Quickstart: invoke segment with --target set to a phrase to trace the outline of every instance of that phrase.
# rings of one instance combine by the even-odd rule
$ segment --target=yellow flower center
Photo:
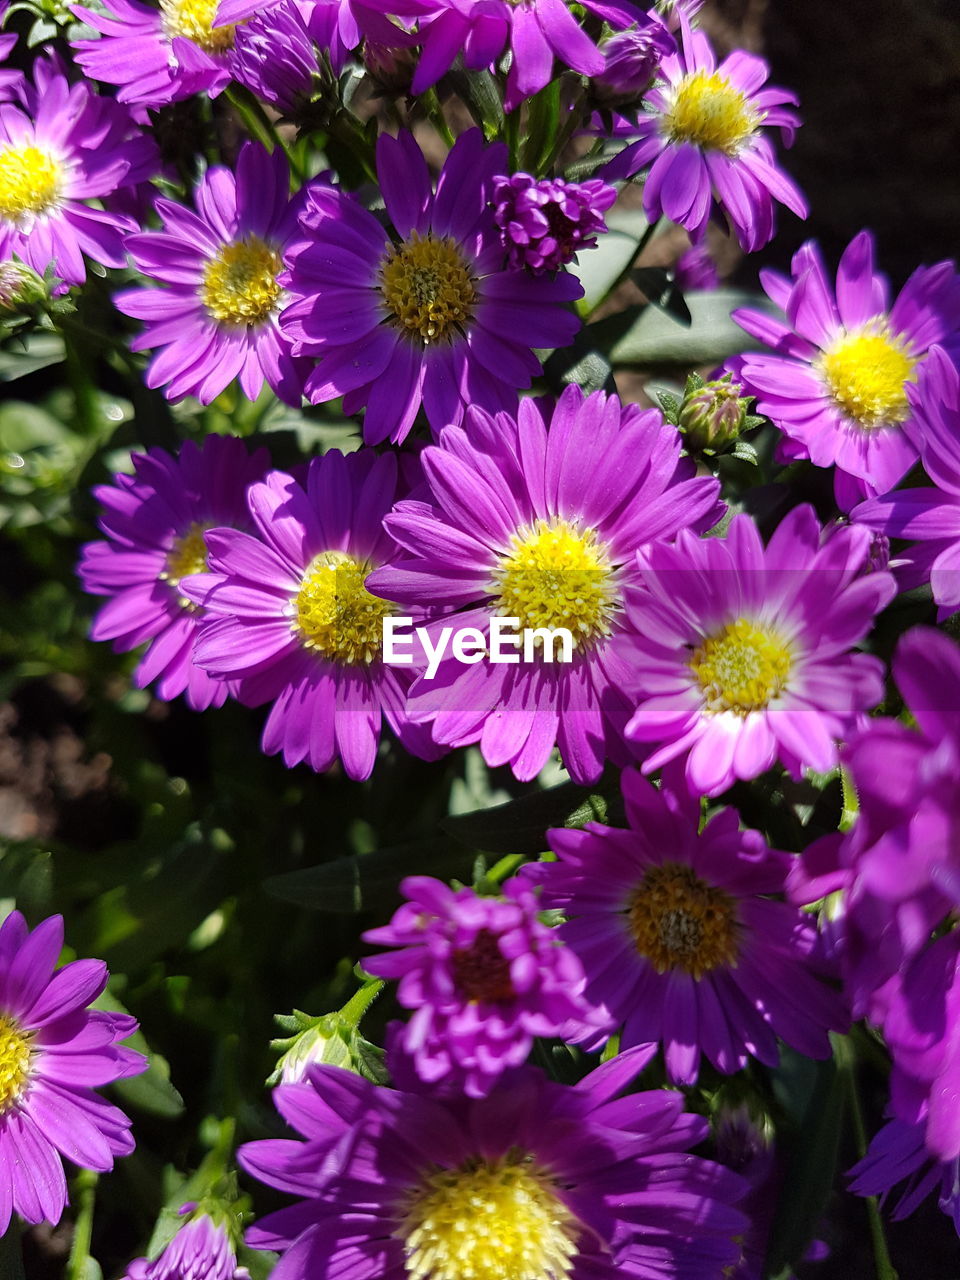
[[[855,333],[845,334],[828,350],[819,357],[819,365],[826,387],[834,402],[844,415],[866,429],[895,425],[904,421],[910,413],[905,384],[914,379],[918,359],[910,354],[909,343],[892,335],[883,320],[874,320]]]
[[[398,1233],[404,1241],[407,1274],[413,1280],[562,1280],[570,1274],[577,1254],[578,1221],[555,1194],[549,1176],[528,1159],[508,1156],[493,1162],[474,1161],[452,1170],[440,1170],[426,1176],[410,1201]]]
[[[756,131],[765,116],[753,109],[743,93],[717,72],[698,71],[685,75],[676,88],[673,103],[666,117],[667,135],[671,141],[691,143],[707,150],[717,150],[733,156]]]
[[[31,1035],[22,1031],[10,1016],[0,1015],[0,1115],[15,1104],[23,1091],[28,1078],[31,1053]]]
[[[51,154],[35,146],[6,146],[0,150],[0,218],[15,223],[27,216],[35,216],[48,212],[55,204],[58,198],[61,176],[60,165]]]
[[[620,603],[615,570],[610,564],[605,546],[592,528],[580,529],[565,520],[555,519],[549,522],[538,519],[533,528],[522,529],[511,538],[512,551],[502,558],[494,573],[494,590],[499,594],[495,610],[500,616],[518,617],[520,628],[568,628],[579,651],[587,648],[599,638],[609,634]]]
[[[412,337],[418,337],[426,344],[449,341],[470,321],[477,294],[469,269],[454,241],[448,237],[437,239],[429,232],[423,239],[414,231],[410,238],[389,253],[380,267],[381,287],[384,298],[398,325]]]
[[[282,266],[279,254],[255,235],[223,246],[205,268],[201,292],[201,300],[213,318],[222,324],[238,326],[256,325],[266,320],[275,308],[282,291],[276,277]]]
[[[168,38],[182,37],[188,39],[208,53],[223,53],[233,48],[235,27],[231,24],[217,27],[213,25],[220,0],[160,0],[164,31]]]
[[[629,909],[629,924],[638,952],[647,958],[660,974],[679,967],[697,979],[718,967],[735,964],[737,957],[737,922],[734,899],[729,895],[699,879],[689,865],[666,863],[648,869],[633,896]]]
[[[744,717],[750,712],[763,709],[784,690],[791,670],[791,652],[789,646],[773,631],[756,625],[745,618],[740,618],[703,642],[693,654],[690,667],[703,692],[706,710],[712,714],[730,710]]]
[[[383,618],[395,610],[391,604],[374,596],[365,589],[364,582],[372,567],[343,552],[329,551],[317,556],[306,571],[295,601],[296,627],[306,648],[318,651],[323,657],[342,664],[353,665],[372,662],[378,657],[382,646]]]
[[[167,584],[176,591],[182,578],[208,570],[207,550],[203,535],[207,526],[194,522],[184,534],[176,537],[166,557],[163,570],[158,577]],[[199,607],[178,592],[178,602],[182,608],[195,612]]]

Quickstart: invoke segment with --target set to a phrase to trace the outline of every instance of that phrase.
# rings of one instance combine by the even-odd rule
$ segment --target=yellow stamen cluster
[[[164,31],[169,39],[180,37],[186,38],[208,53],[213,54],[226,52],[233,49],[235,26],[231,24],[215,27],[213,22],[221,0],[160,0]]]
[[[261,323],[268,318],[275,308],[282,291],[276,279],[282,265],[279,254],[256,235],[223,246],[204,270],[201,292],[201,299],[211,316],[221,324],[237,326],[249,326]]]
[[[659,974],[680,968],[698,980],[716,968],[736,964],[738,933],[735,903],[731,896],[700,879],[688,865],[665,863],[648,869],[632,898],[629,909],[629,925],[637,950],[650,961]]]
[[[364,585],[370,566],[343,552],[329,551],[316,557],[305,573],[295,603],[295,624],[304,645],[332,661],[348,665],[374,662],[381,650],[383,618],[393,612],[393,606],[368,592]]]
[[[436,238],[429,232],[424,238],[415,232],[385,258],[380,269],[381,288],[384,299],[396,322],[410,336],[419,338],[425,344],[451,341],[470,321],[477,294],[468,266],[451,237]]]
[[[24,1033],[13,1019],[6,1015],[0,1015],[0,1115],[15,1104],[22,1092],[28,1079],[31,1054],[31,1038],[29,1033]]]
[[[194,522],[183,535],[176,537],[166,557],[163,570],[158,577],[165,582],[176,591],[181,579],[190,575],[206,572],[208,568],[207,557],[207,550],[203,535],[206,526]],[[182,608],[193,611],[199,607],[191,601],[178,593],[178,602]]]
[[[518,617],[520,628],[566,628],[570,630],[577,648],[581,651],[610,632],[620,602],[615,569],[610,565],[605,546],[592,528],[581,529],[566,520],[556,519],[549,522],[538,519],[532,528],[522,529],[513,536],[511,553],[502,558],[494,573],[494,591],[498,593],[496,611],[500,616]]]
[[[720,151],[728,155],[735,155],[760,126],[764,117],[751,106],[745,94],[718,72],[698,70],[683,77],[676,88],[673,103],[665,118],[667,135],[671,142],[690,143],[707,150]]]
[[[703,642],[693,654],[690,667],[703,692],[706,710],[713,715],[729,710],[745,718],[752,711],[763,709],[784,690],[791,670],[791,652],[788,645],[772,630],[759,626],[745,618],[740,618]]]
[[[914,379],[918,359],[910,354],[909,345],[904,339],[891,334],[883,320],[875,321],[856,332],[845,334],[819,357],[819,367],[826,387],[834,402],[844,415],[865,429],[896,425],[904,421],[910,413],[905,384]]]
[[[557,1196],[549,1176],[526,1158],[508,1157],[492,1162],[476,1161],[452,1170],[440,1170],[427,1175],[410,1201],[398,1232],[407,1255],[406,1267],[410,1280],[566,1280],[577,1256],[578,1221]]]
[[[0,149],[0,219],[15,224],[48,211],[57,202],[61,178],[60,166],[51,154],[33,145],[21,146],[7,146]]]

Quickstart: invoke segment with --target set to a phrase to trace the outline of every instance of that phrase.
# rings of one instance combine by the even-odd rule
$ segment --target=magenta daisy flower
[[[134,475],[115,474],[113,485],[100,486],[93,491],[104,509],[98,524],[108,540],[85,544],[77,571],[86,592],[112,597],[93,620],[90,637],[95,641],[110,640],[118,653],[151,641],[133,676],[135,684],[142,688],[157,680],[156,695],[167,701],[185,692],[188,704],[196,710],[222,705],[229,691],[226,684],[212,679],[191,660],[199,611],[183,592],[185,578],[206,568],[205,531],[213,526],[250,524],[244,498],[246,487],[264,473],[269,461],[264,449],[251,456],[237,438],[211,435],[200,446],[186,441],[176,459],[160,447],[133,457]]]
[[[152,359],[144,378],[149,388],[164,386],[167,398],[175,402],[190,394],[208,405],[236,376],[246,397],[256,400],[266,380],[279,398],[298,407],[308,363],[295,359],[277,321],[284,294],[278,279],[286,246],[296,230],[299,199],[289,199],[289,170],[279,147],[270,156],[258,143],[246,142],[237,160],[236,175],[220,165],[207,170],[196,189],[197,213],[160,197],[155,204],[164,224],[163,232],[147,232],[128,238],[127,247],[141,273],[168,286],[162,289],[136,288],[118,293],[113,301],[123,313],[148,322],[145,331],[130,343],[133,350],[164,348]]]
[[[128,1265],[124,1280],[249,1280],[249,1273],[245,1267],[238,1267],[235,1247],[225,1226],[215,1221],[208,1213],[198,1212],[189,1218],[155,1260],[139,1258]],[[190,1212],[195,1206],[185,1204],[180,1213]]]
[[[634,672],[639,705],[626,730],[629,740],[653,747],[642,768],[649,773],[668,761],[685,755],[687,784],[697,795],[718,795],[738,778],[748,780],[767,770],[779,758],[797,777],[804,767],[827,772],[837,764],[837,741],[848,736],[860,717],[883,698],[884,663],[876,657],[848,651],[868,634],[875,616],[897,592],[889,572],[863,572],[872,546],[867,529],[839,527],[825,538],[811,506],[802,506],[788,513],[765,548],[750,517],[734,516],[725,537],[699,540],[684,529],[673,546],[657,544],[640,555],[642,587],[628,596],[628,610],[637,633]]]
[[[82,284],[86,278],[84,255],[107,267],[125,266],[124,237],[137,226],[132,218],[91,206],[89,200],[107,198],[119,189],[150,178],[159,163],[155,144],[138,130],[128,112],[111,100],[99,98],[83,83],[71,85],[52,63],[39,58],[34,65],[34,86],[23,80],[20,94],[22,103],[0,102],[0,262],[16,257],[42,275],[52,263],[57,276],[67,284]]]
[[[119,1044],[138,1027],[130,1016],[88,1010],[87,1006],[103,992],[109,975],[102,960],[78,960],[56,969],[64,938],[62,916],[51,916],[30,932],[21,914],[15,910],[0,924],[0,1236],[7,1231],[13,1212],[29,1223],[58,1223],[68,1198],[61,1156],[82,1167],[102,1172],[112,1169],[116,1157],[127,1155],[134,1149],[128,1116],[93,1092],[97,1087],[143,1072],[148,1066],[144,1056]]]
[[[949,261],[916,269],[891,307],[887,281],[874,270],[874,242],[869,232],[861,232],[842,253],[834,291],[815,241],[806,243],[792,259],[792,280],[770,270],[760,273],[767,294],[787,314],[784,321],[747,308],[733,312],[735,320],[751,335],[777,354],[746,354],[738,363],[739,374],[758,398],[758,411],[769,416],[788,438],[783,454],[790,458],[808,458],[819,467],[832,466],[883,494],[893,488],[917,459],[916,436],[905,429],[915,415],[907,392],[935,342],[960,352],[960,278]],[[931,375],[929,392],[936,394]]]
[[[380,135],[377,146],[378,173],[392,234],[350,194],[314,187],[301,218],[302,236],[290,250],[291,269],[285,281],[295,301],[283,312],[282,323],[298,354],[320,357],[320,363],[305,383],[308,398],[315,403],[344,396],[344,411],[351,415],[365,405],[364,435],[367,442],[400,441],[408,434],[421,403],[434,430],[460,421],[467,403],[495,411],[515,405],[517,389],[527,387],[542,367],[531,349],[563,347],[573,339],[580,321],[564,304],[582,295],[580,283],[570,275],[534,279],[526,272],[504,267],[504,252],[490,206],[493,176],[506,165],[505,145],[485,146],[478,128],[463,133],[447,157],[433,194],[425,158],[410,134]]]
[[[740,1255],[735,1237],[747,1221],[733,1205],[746,1188],[736,1174],[688,1152],[706,1136],[706,1121],[683,1112],[683,1096],[670,1091],[622,1094],[651,1055],[634,1050],[605,1063],[574,1088],[552,1083],[533,1068],[521,1068],[484,1100],[444,1100],[377,1087],[341,1067],[310,1067],[305,1083],[278,1087],[273,1095],[281,1113],[308,1141],[268,1140],[246,1144],[237,1158],[248,1173],[302,1200],[259,1221],[246,1235],[252,1247],[281,1251],[278,1275],[290,1280],[341,1274],[355,1280],[435,1280],[527,1278],[531,1280],[662,1280],[667,1276],[719,1280]]]
[[[939,1208],[952,1219],[956,1231],[960,1236],[960,1158],[940,1162],[931,1156],[924,1143],[923,1126],[892,1119],[874,1136],[866,1155],[848,1174],[852,1179],[849,1190],[859,1196],[879,1196],[883,1204],[891,1199],[894,1188],[903,1183],[893,1202],[890,1215],[894,1222],[910,1216],[932,1193],[937,1192]]]
[[[849,517],[882,535],[914,541],[914,545],[898,553],[893,568],[903,591],[929,581],[941,620],[960,610],[960,372],[942,349],[934,346],[920,368],[917,383],[906,388],[911,415],[903,424],[903,434],[919,453],[923,466],[935,487],[892,491],[855,506]]]
[[[536,179],[527,173],[516,173],[510,176],[499,176],[494,179],[494,214],[510,264],[514,268],[528,267],[534,274],[557,271],[572,260],[579,250],[596,247],[596,235],[607,231],[603,215],[616,202],[617,194],[613,187],[596,179],[582,183],[567,182],[562,179]]]
[[[335,449],[311,461],[303,486],[286,473],[273,472],[247,491],[254,532],[220,529],[207,532],[210,572],[194,578],[182,588],[205,612],[195,652],[196,662],[218,679],[243,680],[241,698],[250,705],[273,701],[263,734],[262,749],[269,754],[281,752],[288,767],[306,760],[316,772],[328,769],[339,756],[350,778],[367,778],[373,770],[383,715],[407,747],[420,753],[429,747],[429,734],[407,723],[403,706],[411,670],[391,668],[382,662],[383,619],[394,611],[391,605],[371,594],[366,585],[371,570],[396,555],[396,544],[384,530],[383,518],[395,500],[398,480],[396,456],[362,451],[344,456]]]
[[[525,882],[515,878],[503,883],[503,899],[477,895],[470,887],[454,890],[429,876],[404,879],[400,887],[407,899],[387,926],[366,931],[363,940],[399,950],[363,959],[363,969],[382,978],[399,979],[397,998],[402,1007],[415,1011],[403,1030],[401,1044],[422,1080],[430,1084],[446,1081],[473,1098],[488,1094],[504,1070],[524,1064],[536,1037],[558,1037],[576,1042],[601,1039],[607,1024],[583,999],[584,973],[573,952],[559,943],[556,931],[539,922],[537,897]]]
[[[765,60],[737,49],[718,65],[706,35],[690,28],[688,15],[681,14],[682,45],[678,52],[665,57],[660,66],[661,82],[645,96],[648,114],[617,126],[616,134],[635,137],[601,172],[608,181],[629,177],[649,167],[643,190],[643,210],[651,223],[664,216],[685,228],[693,240],[701,240],[716,204],[724,212],[745,251],[752,252],[767,244],[774,234],[774,199],[804,219],[808,208],[799,190],[777,165],[773,149],[762,129],[778,126],[787,143],[791,142],[800,118],[787,106],[797,101],[789,91],[764,86],[770,71]]]
[[[426,501],[400,503],[385,524],[408,554],[371,577],[372,590],[409,606],[427,600],[461,612],[446,613],[430,626],[474,627],[488,646],[492,617],[516,618],[522,630],[566,628],[572,637],[572,660],[553,662],[540,641],[532,662],[463,664],[447,650],[433,678],[418,680],[408,707],[414,720],[431,723],[435,741],[452,747],[478,742],[488,765],[510,764],[519,779],[534,778],[557,743],[566,767],[579,782],[595,781],[606,759],[629,761],[621,736],[632,706],[626,693],[637,637],[624,611],[624,589],[636,576],[636,548],[654,539],[673,536],[680,528],[706,529],[722,513],[714,478],[696,477],[693,463],[680,457],[680,437],[654,410],[644,411],[598,392],[588,396],[570,385],[552,410],[528,398],[521,402],[517,418],[471,410],[464,428],[448,428],[421,456],[429,490]]]
[[[782,892],[792,856],[769,849],[758,831],[741,831],[735,809],[717,812],[698,835],[699,803],[655,788],[632,769],[621,776],[629,826],[627,832],[589,822],[583,830],[553,829],[547,835],[558,862],[537,864],[527,870],[542,888],[541,906],[563,912],[560,935],[579,957],[587,975],[586,996],[623,1024],[622,1045],[661,1042],[670,1079],[683,1085],[696,1082],[702,1053],[721,1072],[731,1073],[745,1066],[751,1054],[772,1067],[778,1063],[777,1036],[810,1058],[830,1057],[829,1030],[843,1031],[850,1021],[841,998],[821,978],[813,958],[817,934],[807,914],[772,897]]]
[[[103,9],[97,10],[71,4],[71,11],[84,23],[100,33],[100,38],[73,41],[74,60],[90,78],[118,86],[118,100],[155,107],[203,92],[215,97],[231,82],[229,55],[234,43],[234,26],[217,21],[218,0],[162,0],[158,9],[133,0],[104,0]]]

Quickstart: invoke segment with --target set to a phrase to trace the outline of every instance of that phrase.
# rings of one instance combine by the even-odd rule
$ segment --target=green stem
[[[90,361],[84,358],[81,343],[65,329],[61,329],[64,342],[67,375],[74,401],[74,425],[83,436],[91,436],[97,433],[97,411],[94,385],[90,377]]]
[[[281,149],[286,157],[293,175],[299,182],[303,179],[298,160],[277,130],[275,124],[266,113],[257,98],[244,86],[232,84],[225,91],[225,96],[237,112],[251,136],[262,143],[271,154],[277,146]]]
[[[631,258],[621,271],[610,287],[602,300],[597,305],[586,319],[585,323],[590,323],[597,311],[606,301],[630,276],[647,246],[663,222],[662,218],[647,226],[639,240],[636,249]]]
[[[21,1226],[19,1218],[14,1214],[11,1219],[8,1229],[0,1239],[0,1275],[6,1280],[25,1280],[25,1273],[23,1264],[21,1242]]]
[[[527,861],[526,857],[521,854],[512,854],[503,856],[486,874],[484,879],[495,885],[501,885],[516,869]]]
[[[841,766],[840,772],[842,791],[842,811],[839,826],[840,832],[848,832],[853,826],[859,813],[859,798],[852,777],[847,769]]]
[[[561,127],[558,131],[555,143],[547,158],[542,164],[539,171],[541,176],[549,174],[560,158],[566,146],[572,137],[578,124],[582,123],[581,109],[586,95],[586,90],[582,89],[570,107]]]
[[[846,1084],[853,1122],[857,1150],[861,1160],[866,1154],[868,1145],[866,1131],[856,1078],[856,1054],[854,1044],[849,1037],[831,1037],[835,1044],[837,1066]],[[898,1275],[892,1264],[887,1247],[882,1219],[877,1198],[873,1196],[864,1197],[868,1218],[873,1249],[877,1280],[898,1280]]]
[[[456,140],[444,115],[440,101],[435,88],[431,88],[421,95],[421,100],[428,113],[430,119],[447,146],[452,148]]]
[[[352,1027],[357,1027],[364,1014],[386,985],[383,980],[378,979],[367,983],[356,992],[342,1009],[339,1016]]]
[[[90,1257],[90,1251],[98,1174],[90,1170],[80,1170],[74,1182],[74,1202],[76,1209],[74,1232],[66,1273],[67,1280],[83,1280],[88,1270],[86,1265]]]

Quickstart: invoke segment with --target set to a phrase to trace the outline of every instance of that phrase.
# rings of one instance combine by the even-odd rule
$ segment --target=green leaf
[[[575,305],[582,316],[590,314],[604,299],[613,285],[631,262],[649,225],[640,210],[615,211],[607,215],[606,219],[609,230],[599,237],[595,248],[578,251],[576,273],[584,289],[584,297]]]
[[[835,1180],[844,1104],[843,1084],[834,1059],[815,1062],[784,1046],[780,1066],[773,1074],[774,1091],[788,1115],[777,1145],[785,1175],[768,1245],[765,1274],[773,1278],[800,1261],[816,1230]]]
[[[496,81],[488,71],[467,71],[457,70],[448,72],[444,78],[465,104],[476,122],[482,129],[487,140],[491,141],[503,134],[505,120],[501,97]]]
[[[138,1031],[124,1043],[147,1056],[149,1064],[147,1071],[140,1075],[117,1081],[112,1088],[123,1102],[150,1114],[170,1119],[175,1118],[184,1112],[183,1099],[169,1079],[169,1066],[165,1058],[150,1049],[142,1032]],[[94,1003],[93,1007],[111,1012],[125,1014],[129,1012],[111,991],[105,991]]]
[[[51,365],[62,363],[65,358],[64,344],[59,334],[44,331],[31,334],[20,344],[12,344],[0,349],[0,382],[9,382],[28,375]]]
[[[546,830],[553,827],[576,826],[592,820],[617,822],[620,817],[618,780],[612,779],[607,783],[588,788],[571,782],[510,801],[505,804],[472,813],[448,817],[440,823],[442,829],[459,840],[490,853],[518,853],[532,856],[547,850]]]
[[[649,306],[643,309],[628,331],[615,342],[609,358],[615,364],[660,365],[712,365],[755,345],[755,341],[730,318],[730,311],[746,305],[772,312],[772,304],[755,294],[734,290],[718,290],[711,292],[691,292],[684,296],[691,318],[689,326],[683,326],[670,314],[656,307]]]

